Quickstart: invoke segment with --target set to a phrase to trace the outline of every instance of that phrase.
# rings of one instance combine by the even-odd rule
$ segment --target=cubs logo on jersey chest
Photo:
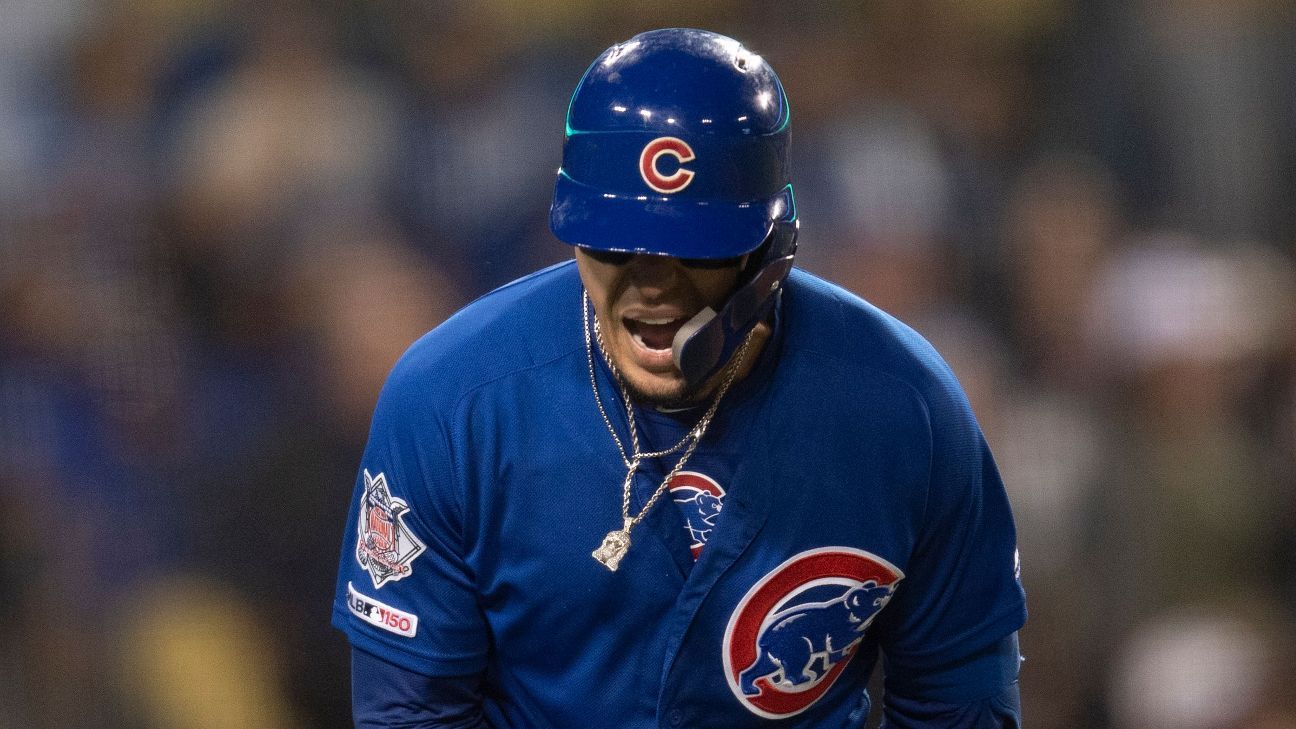
[[[904,573],[888,561],[869,552],[847,547],[824,547],[800,552],[766,574],[750,588],[733,612],[725,630],[722,651],[725,674],[732,693],[750,712],[766,718],[781,719],[806,711],[830,689],[854,655],[870,624],[890,599]]]
[[[669,489],[673,500],[680,508],[684,517],[684,528],[688,535],[691,554],[695,560],[699,557],[703,548],[711,537],[722,509],[726,492],[716,480],[702,473],[693,471],[682,471],[671,480]]]

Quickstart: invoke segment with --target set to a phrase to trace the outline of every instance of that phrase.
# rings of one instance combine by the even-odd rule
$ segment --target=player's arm
[[[889,697],[884,709],[883,729],[1019,729],[1021,725],[1017,683],[1000,690],[995,696],[974,702],[957,704]]]
[[[948,681],[950,693],[934,692],[939,698],[916,698],[904,695],[900,688],[888,688],[885,695],[883,729],[1018,729],[1021,725],[1020,698],[1016,676],[1019,659],[1017,639],[1015,633],[989,649],[946,669],[946,673],[955,680]],[[961,695],[955,685],[997,685],[985,696],[967,698]],[[964,674],[971,678],[958,680]]]
[[[489,729],[482,712],[479,675],[432,677],[408,670],[360,649],[352,649],[352,684],[353,716],[356,729]]]
[[[988,447],[966,399],[950,372],[941,367],[925,392],[930,434],[930,475],[924,506],[906,576],[877,622],[886,678],[884,702],[889,729],[943,729],[1019,727],[1017,681],[1020,662],[1016,633],[1026,618],[1024,594],[1019,581],[1015,530],[1005,489]]]
[[[425,387],[431,377],[416,347],[397,364],[379,398],[345,529],[333,610],[333,625],[345,633],[353,649],[353,694],[357,727],[485,727],[476,712],[478,685],[464,678],[431,679],[435,676],[457,677],[482,675],[487,665],[489,632],[477,602],[473,570],[466,560],[460,478],[455,469],[449,427],[451,407],[434,399],[448,397]]]

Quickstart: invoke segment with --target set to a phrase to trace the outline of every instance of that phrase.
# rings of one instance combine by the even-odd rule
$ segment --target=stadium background
[[[913,0],[906,2],[415,2],[176,0],[0,0],[0,728],[348,727],[345,641],[326,626],[338,544],[370,410],[386,370],[410,341],[472,297],[569,253],[545,227],[552,177],[560,158],[565,103],[585,64],[607,45],[654,26],[702,26],[740,37],[779,69],[792,102],[794,175],[804,223],[799,261],[911,322],[944,352],[968,389],[1015,503],[1031,617],[1022,634],[1024,715],[1036,729],[1289,729],[1296,726],[1296,326],[1296,122],[1296,11],[1284,0]]]

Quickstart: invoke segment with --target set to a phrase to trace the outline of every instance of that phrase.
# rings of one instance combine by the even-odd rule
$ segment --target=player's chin
[[[659,372],[651,371],[635,366],[622,371],[628,388],[637,402],[657,406],[668,406],[679,405],[688,399],[689,391],[686,382],[678,369],[668,372]]]

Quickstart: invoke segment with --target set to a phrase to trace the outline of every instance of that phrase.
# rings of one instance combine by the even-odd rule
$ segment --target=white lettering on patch
[[[384,630],[406,637],[414,637],[417,630],[418,616],[399,610],[374,599],[363,595],[356,591],[352,583],[348,582],[348,606],[352,613],[361,619]]]

